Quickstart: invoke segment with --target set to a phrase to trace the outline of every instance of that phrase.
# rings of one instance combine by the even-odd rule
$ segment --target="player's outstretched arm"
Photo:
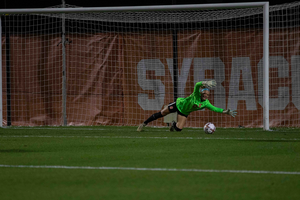
[[[232,115],[230,116],[235,117],[237,115],[237,111],[236,110],[232,110],[228,109],[226,110],[224,110],[223,113],[225,114]]]
[[[217,84],[215,80],[212,80],[208,81],[202,81],[202,85],[207,88],[211,88],[216,86]]]

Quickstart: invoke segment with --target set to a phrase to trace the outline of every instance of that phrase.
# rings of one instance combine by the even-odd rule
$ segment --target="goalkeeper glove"
[[[225,110],[224,109],[223,113],[230,115],[233,117],[235,117],[237,115],[237,111],[236,110],[232,110],[229,109]]]
[[[208,81],[202,81],[202,84],[203,86],[208,88],[215,87],[217,84],[215,80],[212,80]]]

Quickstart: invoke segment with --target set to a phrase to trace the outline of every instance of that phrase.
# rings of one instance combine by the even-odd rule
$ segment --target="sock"
[[[176,131],[179,132],[183,130],[181,129],[176,126],[176,122],[173,122],[172,126],[173,126]]]
[[[178,128],[175,124],[175,127],[174,127],[177,132],[179,132],[183,130],[179,128]]]
[[[146,124],[147,124],[153,121],[162,117],[164,116],[160,113],[162,112],[157,112],[159,113],[156,113],[152,115],[145,121],[143,122]]]

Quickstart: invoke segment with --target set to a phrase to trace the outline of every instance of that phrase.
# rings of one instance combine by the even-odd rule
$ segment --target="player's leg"
[[[157,113],[155,113],[149,117],[145,122],[144,120],[144,124],[147,124],[164,116],[165,116],[171,112],[169,111],[168,107],[165,108],[159,112]]]
[[[179,132],[182,131],[183,128],[186,122],[187,118],[187,116],[183,115],[182,115],[179,113],[178,112],[177,119],[177,123],[173,121],[172,124],[171,128],[170,126],[170,131],[174,131],[174,130]]]
[[[143,127],[144,127],[149,123],[160,118],[169,114],[173,111],[171,109],[170,111],[170,106],[171,104],[171,108],[172,106],[173,102],[159,112],[157,113],[155,113],[152,115],[145,121],[141,124],[139,126],[137,130],[138,132],[142,131]]]
[[[177,122],[176,127],[177,127],[182,130],[186,122],[187,118],[186,116],[178,115],[177,116]]]
[[[166,106],[165,108],[160,111],[162,115],[162,116],[166,116],[166,115],[170,114],[169,106]]]

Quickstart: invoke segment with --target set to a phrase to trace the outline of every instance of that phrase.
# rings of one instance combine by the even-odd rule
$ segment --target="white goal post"
[[[209,79],[218,78],[219,87],[212,92],[212,103],[225,109],[232,106],[238,109],[238,121],[206,111],[190,116],[188,127],[199,127],[211,120],[219,127],[261,127],[265,130],[270,130],[269,106],[269,2],[264,2],[180,5],[123,7],[88,7],[28,9],[0,9],[0,35],[2,39],[0,47],[0,76],[0,91],[0,126],[7,126],[7,105],[11,104],[17,122],[8,124],[26,126],[39,125],[136,125],[146,119],[149,114],[157,111],[177,97],[188,96],[193,90],[194,83],[200,78]],[[11,39],[12,63],[9,63],[1,47],[6,47],[7,37]],[[251,9],[243,16],[234,14],[226,19],[222,19],[220,11],[228,12],[231,8],[237,13],[244,9]],[[6,79],[12,74],[12,102],[8,103],[7,95],[3,93],[8,93]],[[62,31],[61,41],[57,36],[59,27],[66,28],[61,18],[69,20],[69,34]],[[248,102],[249,94],[234,91],[233,88],[239,91],[248,90],[257,96],[254,102]],[[262,9],[262,19],[256,16],[257,8]],[[61,52],[55,48],[60,45],[67,48]],[[248,49],[247,44],[252,48],[261,43],[260,49]],[[251,65],[255,65],[255,75],[251,75]],[[255,82],[255,86],[247,86],[246,81]],[[120,85],[120,91],[108,89]],[[154,126],[161,126],[163,121],[153,123]],[[14,70],[7,74],[8,64]],[[254,110],[256,106],[261,106],[261,112]],[[49,16],[51,23],[41,18]],[[260,41],[260,32],[254,28],[262,30],[262,41]],[[6,34],[10,31],[15,33],[15,37]],[[83,23],[98,20],[102,23]],[[207,16],[207,21],[200,21],[203,16]],[[197,14],[201,10],[205,11],[205,15]],[[65,45],[77,43],[72,48]],[[106,44],[97,46],[102,40]],[[252,80],[252,76],[258,76],[257,80]],[[87,85],[76,85],[79,81]],[[93,43],[90,49],[84,47]],[[91,60],[86,57],[93,53]],[[38,54],[45,57],[35,58]],[[108,67],[114,66],[115,72]],[[24,22],[28,17],[32,21]],[[234,67],[226,69],[229,64]],[[22,18],[22,14],[30,16]],[[80,62],[84,63],[84,67],[80,66]],[[125,66],[133,66],[130,70]],[[99,18],[98,13],[104,13]],[[34,84],[39,82],[39,88]],[[251,18],[251,11],[255,17]],[[33,69],[30,65],[37,65]],[[20,78],[20,74],[27,77]],[[261,86],[260,76],[263,81]],[[237,31],[233,31],[237,25]],[[252,55],[256,52],[260,55]],[[106,68],[105,72],[100,70]],[[37,18],[30,18],[37,15]],[[31,69],[32,73],[26,70]]]

